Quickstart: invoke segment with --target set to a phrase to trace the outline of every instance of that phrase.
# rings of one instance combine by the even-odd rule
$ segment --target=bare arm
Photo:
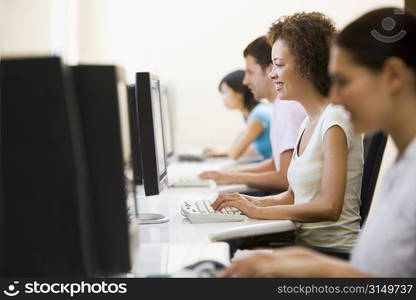
[[[258,253],[233,261],[230,266],[226,268],[221,272],[220,277],[370,277],[371,275],[363,273],[353,267],[346,261],[324,255],[309,249],[298,247],[290,247],[277,250],[272,253]]]
[[[260,173],[240,172],[232,174],[231,177],[232,182],[236,184],[246,184],[253,188],[260,189],[286,190],[288,187],[287,172],[292,156],[293,150],[289,150],[284,152],[280,156],[280,168],[277,172],[274,168],[274,170]]]
[[[294,221],[303,222],[337,221],[341,213],[345,191],[347,166],[347,144],[346,137],[342,129],[337,126],[333,126],[325,133],[323,151],[324,151],[323,172],[321,182],[321,193],[319,197],[307,203],[261,207],[247,203],[249,201],[238,201],[225,199],[218,204],[217,209],[219,210],[227,206],[231,206],[235,207],[251,218],[266,219],[286,219]]]
[[[238,172],[257,173],[267,172],[270,171],[274,171],[276,170],[274,162],[275,161],[271,158],[257,164],[253,164],[253,166],[246,167],[242,169],[238,169]]]
[[[237,159],[245,152],[252,142],[256,140],[257,138],[264,130],[262,123],[257,120],[250,120],[247,125],[244,131],[239,135],[230,148],[227,156],[231,159]]]
[[[282,205],[293,204],[294,196],[293,198],[293,193],[290,189],[277,195],[273,196],[260,197],[250,196],[238,193],[228,193],[220,195],[212,204],[213,210],[219,210],[228,205],[223,203],[235,202],[245,203],[246,206],[255,208],[258,207],[265,207],[275,205]],[[236,207],[238,205],[231,205]]]
[[[220,184],[246,184],[251,187],[263,190],[286,190],[288,187],[287,174],[287,170],[291,160],[293,150],[287,150],[280,155],[280,167],[279,171],[276,171],[273,160],[269,160],[261,167],[265,170],[273,168],[271,170],[260,172],[234,171],[211,171],[203,172],[200,176],[204,179],[211,179]]]

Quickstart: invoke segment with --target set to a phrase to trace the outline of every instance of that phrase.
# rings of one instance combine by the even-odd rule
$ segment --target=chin
[[[282,100],[293,100],[293,98],[291,98],[284,94],[278,94],[279,99]]]
[[[353,130],[355,134],[362,134],[371,135],[380,130],[376,128],[367,124],[356,122],[353,120],[352,119],[352,124]]]

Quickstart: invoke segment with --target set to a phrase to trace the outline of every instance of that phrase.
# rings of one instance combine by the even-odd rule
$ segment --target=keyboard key
[[[205,206],[202,201],[195,201],[195,203],[199,211],[199,212],[203,213],[207,213],[209,211],[207,211]]]
[[[206,208],[209,213],[213,213],[215,212],[211,205],[211,204],[208,200],[204,200],[203,202]]]

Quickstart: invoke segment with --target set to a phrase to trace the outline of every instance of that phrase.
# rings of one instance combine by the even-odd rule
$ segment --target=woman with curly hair
[[[220,210],[229,205],[237,208],[250,218],[291,220],[298,223],[295,242],[302,245],[349,250],[355,245],[357,235],[360,229],[360,195],[363,164],[363,153],[362,136],[353,134],[348,114],[342,107],[329,104],[328,96],[330,81],[327,71],[329,56],[330,41],[335,32],[333,22],[323,14],[315,12],[311,13],[299,13],[278,19],[269,29],[268,38],[273,47],[271,55],[273,68],[269,75],[275,84],[279,99],[286,100],[294,99],[302,105],[308,115],[300,128],[298,139],[288,171],[289,190],[277,195],[265,197],[253,197],[237,194],[226,194],[219,197],[213,204],[214,209]]]

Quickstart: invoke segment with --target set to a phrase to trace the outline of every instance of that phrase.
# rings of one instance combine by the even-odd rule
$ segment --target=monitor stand
[[[139,213],[137,200],[138,202],[138,196],[139,192],[137,191],[138,187],[135,185],[133,189],[134,201],[134,206],[136,214],[136,219],[139,225],[142,224],[154,224],[165,223],[169,221],[169,218],[161,214],[153,213]]]
[[[138,221],[139,225],[142,224],[155,224],[164,223],[169,221],[169,218],[165,216],[160,214],[148,213],[137,214],[136,218]]]

